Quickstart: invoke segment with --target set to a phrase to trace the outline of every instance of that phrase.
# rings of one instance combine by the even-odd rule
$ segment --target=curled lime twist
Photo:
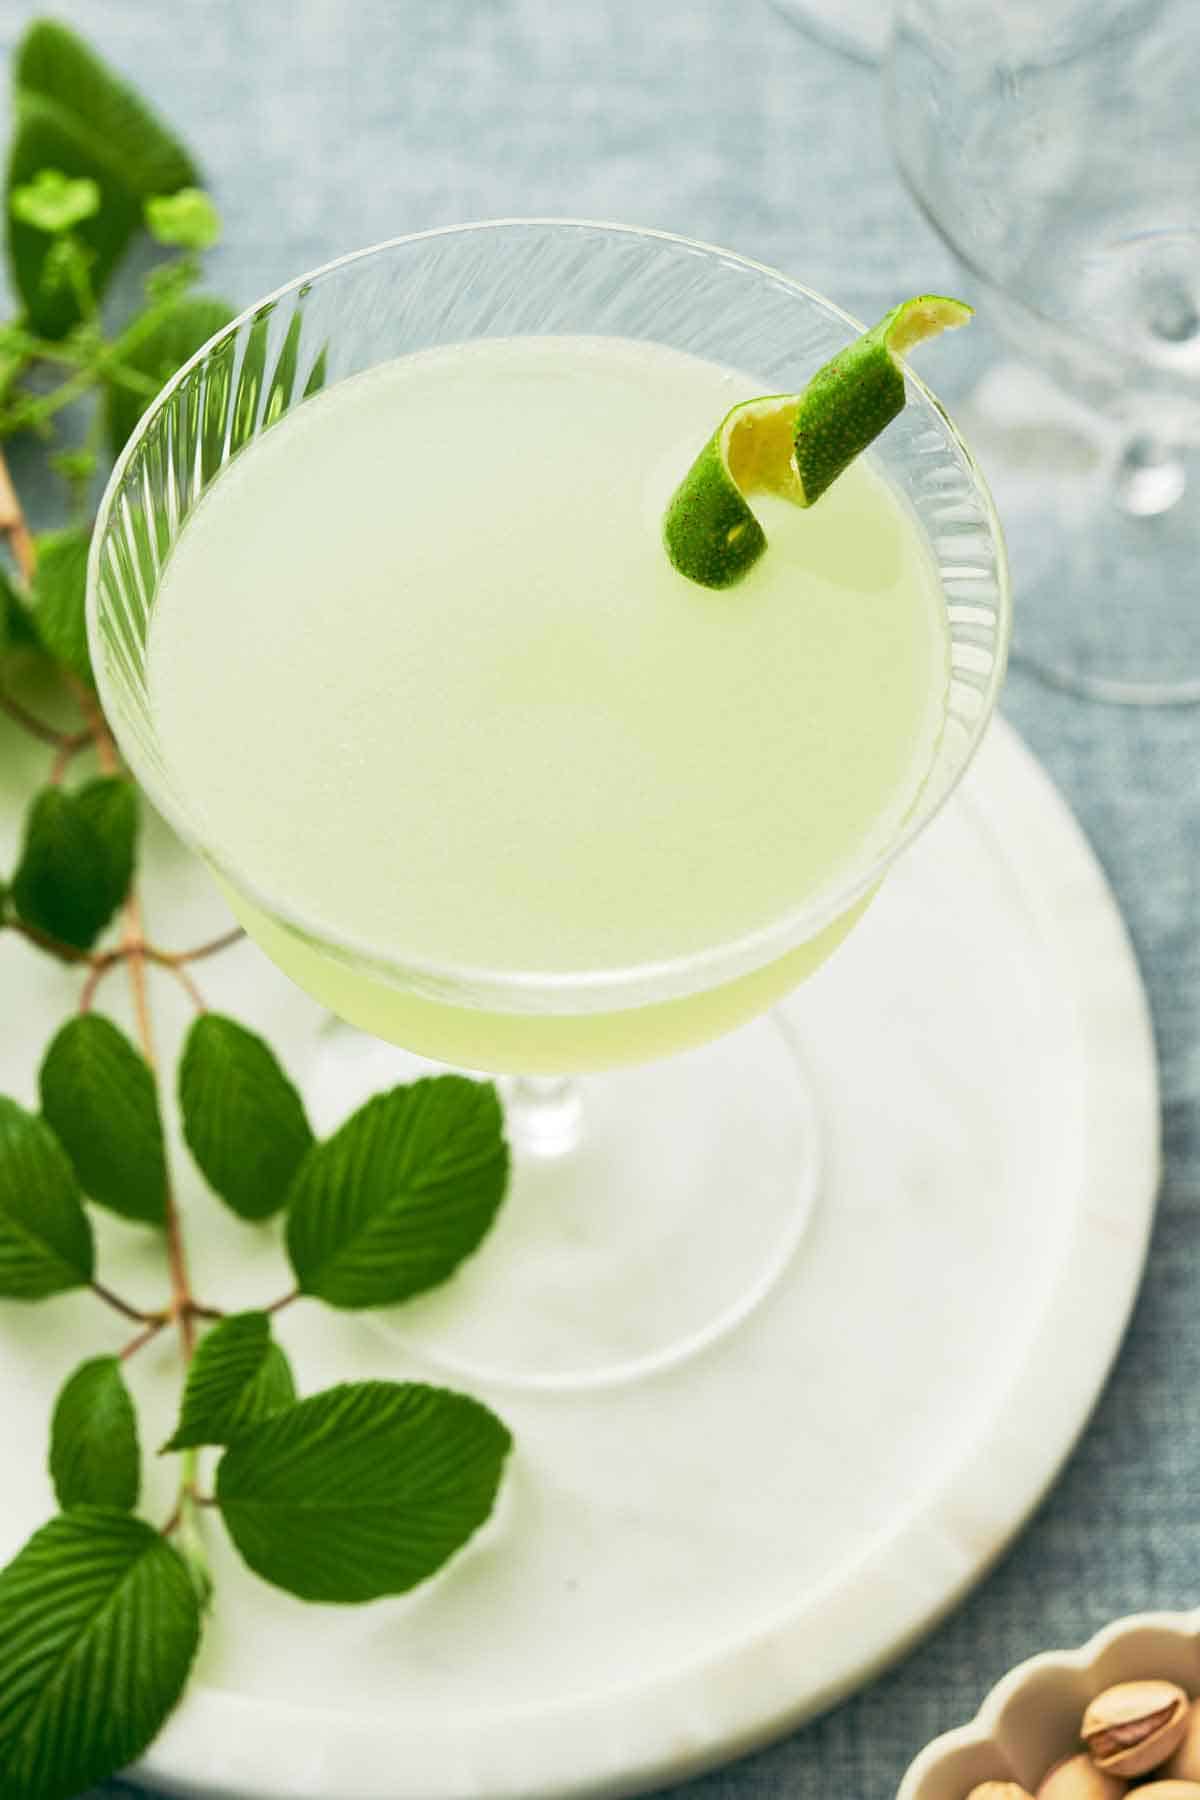
[[[810,507],[904,407],[906,394],[901,356],[923,339],[967,323],[974,309],[959,300],[927,294],[899,303],[878,323],[822,367],[800,393],[769,396],[744,401],[728,412],[674,493],[664,520],[664,540],[672,563],[687,578],[712,589],[728,588],[743,578],[768,546],[766,535],[746,498],[755,494],[775,494],[801,507]]]

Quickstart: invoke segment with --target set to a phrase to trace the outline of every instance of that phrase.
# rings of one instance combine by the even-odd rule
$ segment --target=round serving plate
[[[630,1794],[677,1780],[784,1732],[868,1679],[938,1619],[990,1565],[1045,1492],[1083,1426],[1119,1344],[1143,1263],[1158,1176],[1158,1107],[1152,1042],[1140,979],[1111,893],[1062,800],[1009,727],[999,722],[959,794],[889,878],[860,928],[785,1009],[815,1084],[823,1125],[824,1185],[801,1249],[766,1303],[706,1352],[643,1382],[573,1393],[474,1388],[509,1421],[517,1443],[495,1518],[441,1576],[409,1596],[359,1609],[311,1608],[261,1583],[240,1565],[214,1513],[206,1521],[218,1592],[188,1696],[136,1772],[161,1791],[211,1800],[543,1800]],[[5,1558],[52,1511],[45,1428],[57,1385],[83,1356],[122,1342],[121,1323],[89,1295],[0,1309],[0,1382],[6,1438],[0,1552]],[[318,1129],[334,1125],[341,1104],[317,1080],[327,1022],[251,945],[197,967],[209,1003],[266,1031],[305,1090]],[[228,1307],[267,1303],[289,1286],[275,1227],[249,1227],[226,1215],[177,1153],[197,1292]],[[402,1314],[382,1321],[302,1303],[277,1322],[304,1392],[347,1377],[439,1378],[402,1340]],[[0,939],[0,1089],[32,1105],[40,1047],[74,1002],[79,979],[10,937]],[[157,941],[182,947],[227,922],[204,873],[151,821],[146,844],[148,915]],[[154,1235],[106,1217],[99,1221],[102,1276],[137,1300],[158,1302],[164,1280]],[[149,1448],[170,1434],[178,1383],[173,1344],[161,1340],[129,1363]],[[0,816],[9,835],[43,756],[0,724]],[[166,980],[154,986],[164,1048],[171,1056],[188,1021],[185,999]],[[146,1514],[171,1510],[172,1460],[147,1455]],[[124,1022],[125,994],[114,976],[99,1003]]]

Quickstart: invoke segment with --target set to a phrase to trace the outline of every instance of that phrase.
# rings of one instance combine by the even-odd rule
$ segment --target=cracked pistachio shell
[[[1005,1781],[988,1781],[972,1789],[966,1800],[1033,1800],[1026,1790],[1018,1784]]]
[[[1085,1710],[1080,1733],[1094,1764],[1105,1772],[1132,1778],[1158,1768],[1175,1752],[1187,1729],[1190,1704],[1184,1691],[1173,1683],[1161,1680],[1144,1680],[1119,1684],[1098,1695]]]
[[[1138,1787],[1134,1792],[1137,1800],[1200,1800],[1200,1783],[1187,1780],[1165,1779],[1152,1782]]]

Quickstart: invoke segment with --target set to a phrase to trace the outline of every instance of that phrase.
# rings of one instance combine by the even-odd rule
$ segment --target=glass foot
[[[711,1044],[661,1062],[567,1080],[516,1078],[500,1081],[513,1160],[511,1185],[497,1222],[479,1250],[442,1287],[374,1318],[395,1346],[455,1378],[540,1391],[603,1387],[640,1380],[700,1353],[749,1318],[788,1267],[809,1222],[819,1179],[819,1127],[810,1088],[785,1021],[771,1014]],[[331,1127],[372,1093],[437,1070],[437,1066],[331,1020],[322,1037],[309,1090],[318,1124]]]

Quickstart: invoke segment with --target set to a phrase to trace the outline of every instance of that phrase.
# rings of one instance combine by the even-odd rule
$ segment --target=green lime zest
[[[730,587],[742,579],[767,547],[766,534],[748,502],[749,495],[775,494],[801,507],[810,507],[904,407],[906,395],[901,356],[926,338],[967,323],[974,309],[959,300],[926,294],[901,303],[820,369],[800,393],[753,398],[730,409],[671,498],[664,522],[664,541],[672,564],[687,578],[713,589]]]

